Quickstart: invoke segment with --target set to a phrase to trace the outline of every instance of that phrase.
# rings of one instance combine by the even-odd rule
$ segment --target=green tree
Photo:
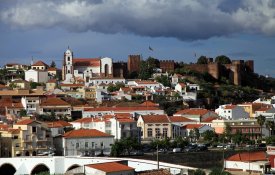
[[[266,127],[269,131],[269,138],[271,135],[273,130],[275,125],[274,126],[274,121],[267,121],[265,125],[266,125]]]
[[[125,84],[123,83],[115,83],[117,84],[112,84],[108,86],[107,90],[109,91],[107,92],[111,92],[118,91],[121,87],[125,87]]]
[[[204,141],[210,142],[208,141],[213,141],[217,138],[217,134],[213,131],[211,130],[207,130],[203,133],[202,134]]]
[[[172,143],[171,146],[175,148],[177,147],[178,148],[183,148],[189,144],[189,142],[181,137],[182,136],[177,136]]]
[[[22,117],[27,116],[27,111],[23,109],[21,109],[19,114],[21,118]]]
[[[262,129],[266,119],[265,116],[261,115],[260,114],[257,118],[257,123],[260,125],[261,129],[261,136],[260,136],[262,139]]]
[[[266,144],[274,144],[275,142],[275,136],[274,135],[272,136],[268,137],[264,140],[266,140]]]
[[[194,175],[206,175],[206,173],[201,169],[197,169],[194,171]]]
[[[217,56],[215,59],[216,64],[217,63],[224,64],[231,64],[231,62],[230,58],[224,55],[219,55],[221,56]]]
[[[197,64],[208,64],[208,60],[206,56],[200,56],[197,61]]]
[[[31,89],[36,89],[38,87],[36,86],[41,86],[43,84],[35,82],[30,82],[30,85]]]
[[[112,145],[111,150],[111,154],[109,154],[113,157],[117,157],[121,155],[122,155],[122,154],[124,150],[124,144],[123,146],[122,142],[118,141],[114,141],[116,142]]]
[[[56,66],[56,64],[53,60],[50,65],[50,67],[55,68]]]
[[[194,128],[194,136],[196,140],[199,140],[200,136],[200,133],[198,128]]]
[[[164,85],[165,86],[171,87],[171,83],[168,77],[169,76],[163,75],[156,77],[156,81]]]

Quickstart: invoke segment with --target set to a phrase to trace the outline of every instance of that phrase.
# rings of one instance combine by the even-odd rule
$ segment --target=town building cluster
[[[137,55],[130,55],[127,63],[116,63],[110,58],[75,58],[72,49],[67,49],[64,54],[62,70],[48,65],[42,61],[38,61],[29,66],[18,64],[8,64],[4,67],[11,75],[5,85],[0,85],[0,109],[1,157],[32,156],[51,154],[68,156],[85,155],[110,154],[111,148],[115,141],[129,137],[136,138],[143,143],[148,143],[154,139],[170,138],[174,139],[178,137],[191,138],[196,128],[201,134],[209,130],[222,135],[229,125],[233,133],[241,132],[245,134],[252,133],[247,136],[254,140],[273,134],[269,129],[260,125],[257,121],[257,117],[265,116],[266,120],[275,121],[275,96],[270,99],[259,99],[255,101],[238,104],[222,104],[214,110],[209,110],[202,108],[190,108],[184,105],[188,102],[195,102],[197,98],[197,92],[201,90],[200,85],[182,82],[184,75],[166,73],[174,68],[174,61],[160,61],[160,72],[154,76],[167,75],[172,87],[167,87],[154,80],[127,79],[125,75],[140,69],[138,65],[142,59]],[[154,103],[153,98],[157,95],[165,96],[170,100],[178,101],[182,99],[184,107],[170,116],[160,107],[159,103]],[[14,74],[25,74],[23,79],[15,78]],[[110,87],[117,88],[110,91]],[[142,102],[135,102],[138,98]]]

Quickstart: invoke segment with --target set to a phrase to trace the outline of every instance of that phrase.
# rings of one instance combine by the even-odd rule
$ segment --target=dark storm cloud
[[[25,0],[23,1],[5,1],[5,8],[2,8],[0,13],[2,22],[4,22],[12,27],[27,29],[32,28],[47,28],[60,27],[72,32],[85,32],[89,30],[102,33],[130,33],[141,36],[160,37],[173,37],[182,40],[190,40],[205,39],[217,36],[225,36],[237,33],[259,33],[269,35],[275,35],[275,10],[273,0],[262,0],[254,1],[246,0],[242,1],[222,0],[162,0],[140,0],[136,1],[130,0],[96,0],[92,1],[76,0],[47,1],[41,0]]]

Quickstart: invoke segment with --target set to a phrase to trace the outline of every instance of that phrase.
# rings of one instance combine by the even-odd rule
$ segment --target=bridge
[[[158,166],[156,161],[145,160],[141,159],[123,158],[96,157],[73,157],[43,156],[39,157],[38,155],[34,157],[24,157],[2,158],[0,160],[0,174],[11,175],[29,174],[32,175],[47,171],[51,174],[63,174],[72,169],[83,166],[87,164],[92,164],[109,162],[120,161],[128,161],[128,166],[135,168],[135,172],[148,170],[157,169]],[[172,164],[169,163],[159,162],[159,168],[169,169],[172,174],[180,174],[178,173],[188,174],[188,170],[195,170],[196,168]]]

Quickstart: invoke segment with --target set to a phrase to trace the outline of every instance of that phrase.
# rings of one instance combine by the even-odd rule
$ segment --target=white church
[[[85,84],[89,83],[91,79],[98,78],[112,78],[113,76],[113,66],[112,59],[107,57],[101,58],[74,58],[73,53],[69,48],[68,48],[64,54],[64,58],[62,72],[62,77],[64,81],[64,83],[73,83],[78,79],[83,79],[84,82],[85,80]]]

